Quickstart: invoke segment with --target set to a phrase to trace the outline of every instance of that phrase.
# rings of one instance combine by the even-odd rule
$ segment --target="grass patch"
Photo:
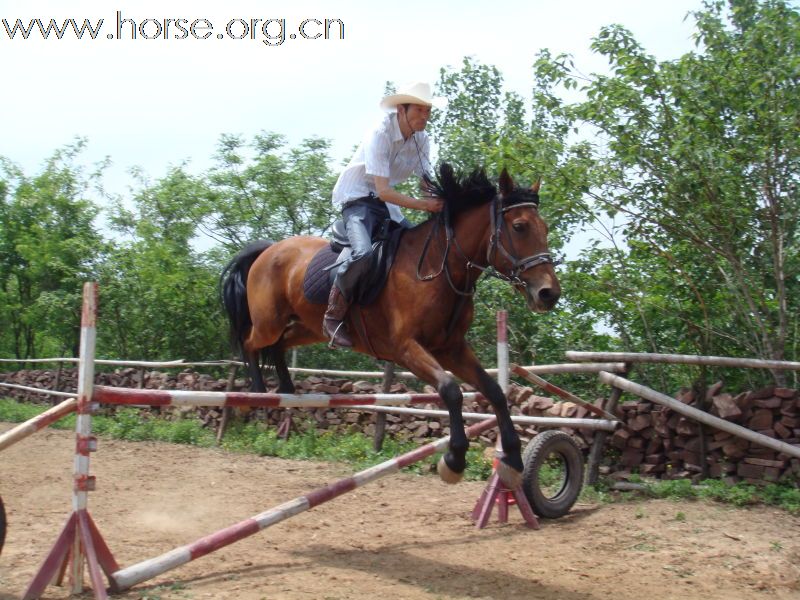
[[[581,497],[594,502],[612,502],[633,500],[644,497],[652,497],[678,501],[709,500],[740,507],[759,505],[775,506],[794,514],[800,514],[800,490],[794,482],[790,481],[759,486],[742,482],[730,484],[718,479],[707,479],[694,486],[690,480],[681,479],[677,480],[662,480],[643,482],[645,487],[642,492],[618,492],[610,489],[608,485],[602,482],[592,486],[585,486]],[[675,520],[682,520],[678,516]]]
[[[279,438],[275,429],[258,422],[234,421],[229,426],[221,446],[228,451],[299,460],[342,462],[352,465],[356,470],[361,470],[417,448],[417,443],[400,441],[387,437],[380,452],[374,452],[372,438],[361,433],[341,434],[308,427],[305,432],[292,434],[287,441]],[[92,419],[92,431],[97,435],[128,441],[158,441],[207,447],[215,446],[215,432],[206,428],[195,418],[169,419],[131,407],[119,407],[113,416],[95,415]],[[0,421],[23,422],[46,410],[49,406],[21,403],[8,399],[0,399]],[[483,456],[483,447],[470,446],[467,457],[468,463],[464,478],[472,480],[484,480],[491,474],[491,462]],[[414,464],[404,470],[421,474],[434,470],[438,455],[431,460]],[[75,429],[75,415],[69,415],[51,426],[60,429]]]
[[[293,433],[288,440],[279,439],[275,430],[261,423],[234,421],[229,427],[221,447],[228,451],[299,460],[342,462],[352,465],[354,469],[361,470],[417,448],[418,444],[387,437],[381,452],[374,452],[372,438],[360,433],[340,434],[309,427],[302,433]],[[771,484],[761,487],[746,483],[728,484],[720,480],[709,479],[694,487],[690,480],[668,480],[646,483],[645,496],[678,500],[708,499],[739,507],[761,504],[779,507],[795,514],[800,514],[800,489],[792,482]],[[206,428],[195,418],[166,419],[156,414],[128,407],[119,407],[113,416],[96,415],[91,421],[94,434],[130,441],[158,441],[207,447],[215,446],[215,432]],[[0,421],[24,422],[46,410],[50,405],[38,405],[0,398]],[[614,492],[606,484],[583,486],[580,501],[593,503],[625,501],[642,496],[635,492]],[[492,473],[491,460],[486,458],[482,447],[472,444],[468,452],[465,478],[469,480],[486,480]],[[543,484],[557,484],[563,473],[558,469],[547,466],[540,473]],[[410,466],[405,470],[421,474],[435,470],[437,457]],[[75,429],[75,415],[69,415],[50,426],[59,429]]]
[[[364,469],[415,449],[419,447],[417,443],[387,437],[380,452],[374,451],[372,438],[362,433],[341,434],[308,427],[303,433],[294,433],[286,440],[279,438],[275,429],[256,422],[234,422],[227,431],[222,446],[225,450],[298,460],[317,460],[348,463],[358,470]],[[484,457],[482,448],[471,445],[467,457],[468,465],[465,475],[465,479],[480,480],[487,478],[491,473],[491,462]],[[430,461],[423,461],[410,466],[405,470],[422,474],[431,470],[440,456],[436,455]]]
[[[18,402],[12,399],[4,398],[0,398],[0,421],[19,423],[26,421],[38,415],[51,407],[50,405],[23,403]],[[55,428],[62,429],[70,428],[70,424],[74,429],[74,414],[60,420],[51,426]]]

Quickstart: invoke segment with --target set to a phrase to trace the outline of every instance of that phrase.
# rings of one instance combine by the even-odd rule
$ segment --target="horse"
[[[384,288],[371,305],[350,308],[347,322],[356,350],[403,366],[436,389],[449,413],[451,436],[447,449],[436,467],[443,481],[456,484],[464,474],[468,444],[461,413],[463,397],[455,376],[478,390],[491,404],[497,417],[502,449],[496,472],[504,483],[514,490],[521,484],[523,467],[520,441],[512,423],[506,397],[497,382],[483,369],[465,336],[474,316],[473,296],[478,278],[485,272],[506,280],[525,297],[529,309],[540,314],[552,310],[562,293],[547,242],[548,227],[539,213],[539,182],[528,188],[517,187],[505,168],[494,185],[482,169],[458,175],[450,165],[443,163],[429,185],[435,195],[445,200],[443,210],[422,223],[404,231]],[[250,243],[237,254],[223,270],[220,280],[221,297],[231,325],[231,340],[239,347],[251,378],[253,392],[265,392],[260,360],[272,365],[279,380],[278,393],[295,393],[285,359],[285,351],[291,347],[326,341],[321,328],[326,305],[310,303],[303,294],[304,275],[311,260],[329,241],[318,237],[296,236],[276,242],[264,240]]]

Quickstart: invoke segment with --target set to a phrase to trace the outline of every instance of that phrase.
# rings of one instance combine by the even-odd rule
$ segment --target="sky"
[[[436,82],[441,67],[458,67],[467,55],[502,72],[506,89],[527,96],[531,87],[532,65],[540,49],[572,54],[578,67],[585,73],[603,71],[606,64],[590,50],[591,40],[605,24],[619,23],[630,30],[647,51],[661,60],[674,59],[693,48],[693,20],[686,13],[703,8],[701,0],[466,0],[377,2],[369,0],[267,2],[247,0],[211,1],[91,0],[25,1],[0,0],[0,152],[33,176],[52,152],[81,136],[89,139],[81,162],[89,164],[109,156],[113,164],[104,178],[109,191],[124,194],[133,181],[129,169],[139,166],[152,180],[165,175],[169,167],[185,163],[196,174],[210,167],[221,134],[239,134],[248,139],[262,130],[284,134],[292,145],[314,135],[332,140],[332,157],[340,164],[380,115],[378,104],[388,80],[398,85],[417,80]],[[70,27],[61,38],[43,39],[37,27],[27,38],[10,39],[3,18],[11,28],[19,18],[26,27],[35,18],[62,24],[66,18],[103,24],[95,39],[77,39]],[[329,40],[322,35],[325,18],[332,22]]]

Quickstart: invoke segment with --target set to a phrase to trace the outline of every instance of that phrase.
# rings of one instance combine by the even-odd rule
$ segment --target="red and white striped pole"
[[[74,461],[73,510],[77,512],[86,510],[88,502],[88,491],[93,490],[95,485],[94,477],[89,475],[90,452],[96,450],[96,438],[91,436],[91,403],[94,378],[94,364],[96,344],[96,322],[98,291],[97,283],[85,283],[83,290],[83,298],[78,376],[78,397],[76,427],[76,449]],[[80,536],[75,536],[73,542],[71,571],[72,593],[79,594],[83,592],[83,567],[85,559],[84,549]]]
[[[109,577],[115,589],[122,591],[226,546],[330,500],[380,478],[395,473],[401,469],[446,448],[450,437],[446,437],[357,473],[353,475],[299,497],[186,545],[117,571]],[[496,417],[491,417],[466,429],[467,437],[474,437],[496,425]]]
[[[40,430],[76,410],[77,402],[77,398],[69,398],[38,415],[20,424],[0,435],[0,451]]]
[[[101,569],[108,575],[119,568],[87,510],[88,492],[94,489],[94,477],[89,475],[89,454],[96,450],[96,439],[91,434],[92,395],[93,391],[98,287],[96,283],[85,283],[83,290],[83,297],[78,378],[78,395],[76,409],[76,446],[73,473],[73,510],[56,542],[23,596],[23,600],[32,600],[40,597],[48,585],[54,580],[59,584],[69,562],[72,594],[82,594],[84,585],[84,563],[87,567],[96,600],[106,600],[107,595]]]
[[[94,377],[94,364],[96,341],[96,313],[98,288],[96,283],[87,283],[84,287],[84,302],[82,314],[80,348],[80,359],[78,373],[78,396],[76,428],[76,451],[74,463],[74,473],[73,510],[86,510],[89,489],[93,489],[93,479],[89,475],[89,452],[96,447],[96,439],[91,436],[91,407]]]
[[[441,404],[441,398],[437,393],[375,394],[323,394],[319,393],[299,394],[175,390],[150,390],[96,386],[93,391],[93,401],[100,404],[144,405],[155,406],[263,407],[270,408],[330,408],[363,405],[392,406],[406,404]],[[470,392],[463,395],[466,400],[475,399],[480,394]]]
[[[498,310],[496,315],[497,337],[497,357],[498,371],[497,380],[504,394],[507,395],[509,388],[509,357],[507,337],[507,318],[508,314],[506,310]]]
[[[497,362],[498,368],[497,381],[507,399],[509,388],[509,357],[507,337],[507,310],[498,310],[496,314],[497,344]],[[495,447],[496,452],[501,453],[502,449],[501,438],[498,431]]]

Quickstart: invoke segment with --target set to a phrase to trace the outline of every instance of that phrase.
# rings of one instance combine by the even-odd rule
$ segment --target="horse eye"
[[[512,226],[515,232],[522,232],[526,229],[527,225],[526,223],[521,221],[522,222],[514,222]]]

